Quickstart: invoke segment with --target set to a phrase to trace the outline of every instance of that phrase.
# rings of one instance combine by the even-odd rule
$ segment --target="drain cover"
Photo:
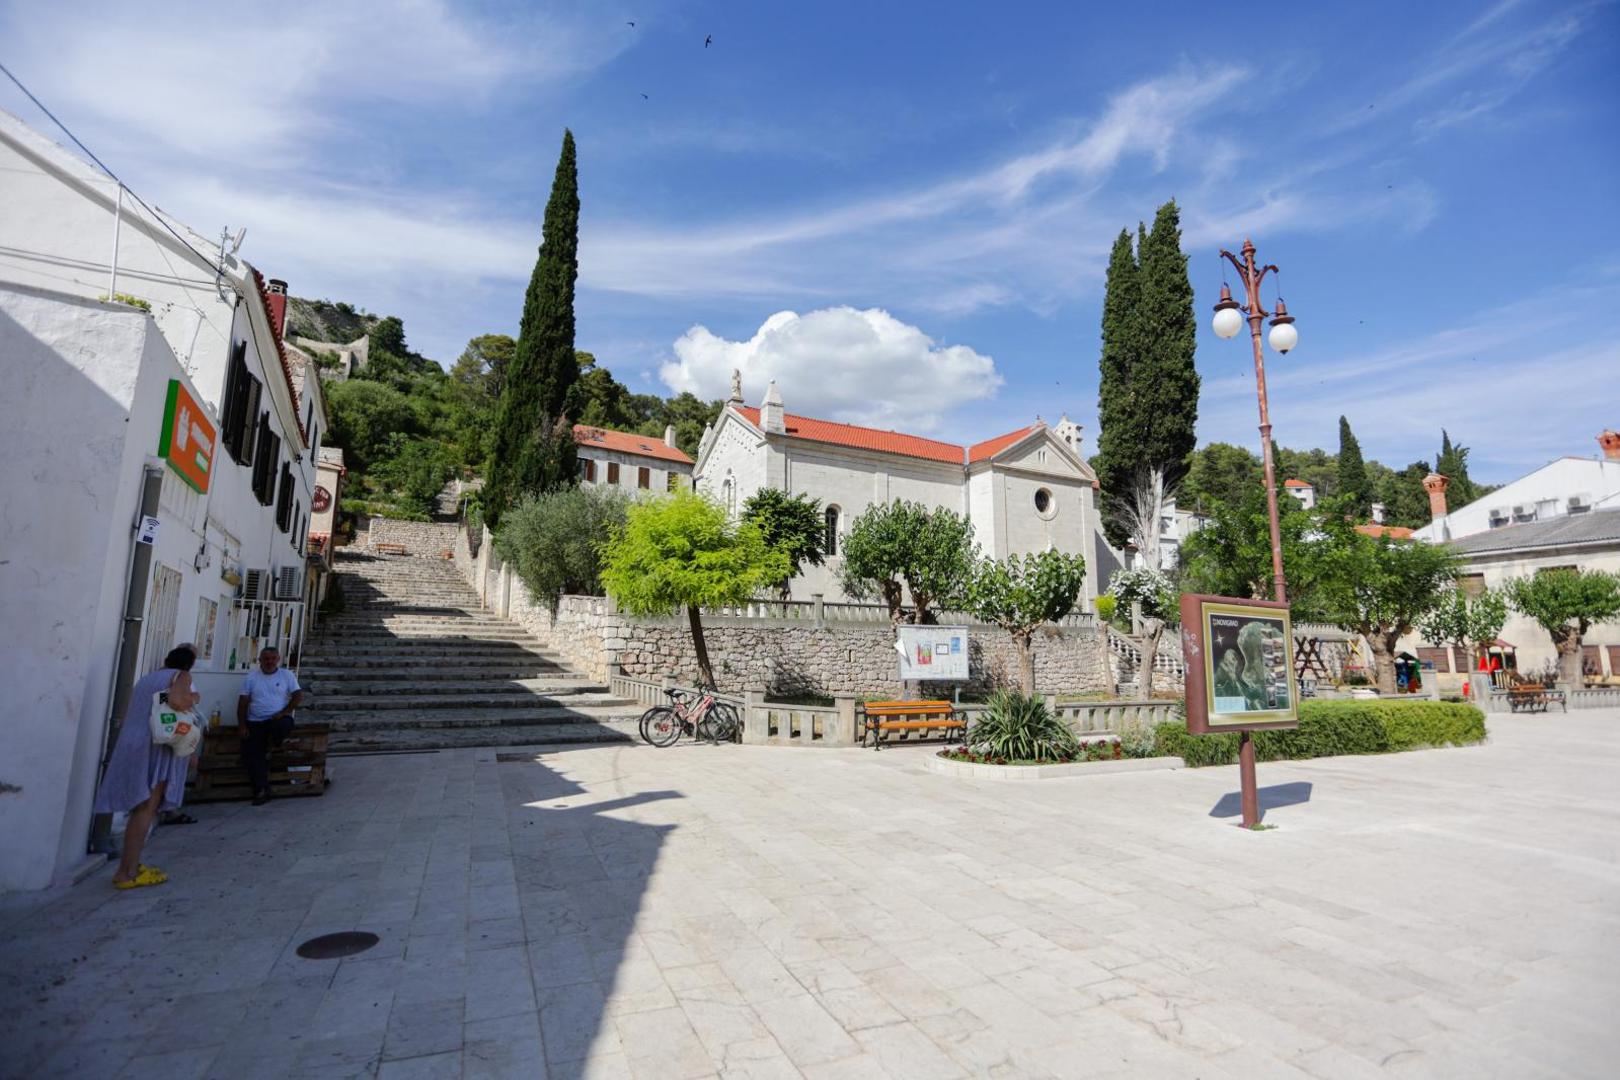
[[[310,959],[326,959],[348,957],[364,951],[379,943],[378,935],[367,932],[350,931],[319,936],[303,942],[296,950],[299,956]]]

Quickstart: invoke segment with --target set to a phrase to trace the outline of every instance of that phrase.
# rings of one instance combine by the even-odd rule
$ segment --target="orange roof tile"
[[[885,452],[960,465],[964,463],[964,448],[960,445],[894,432],[787,414],[783,414],[788,435],[809,440],[855,448]],[[760,424],[759,409],[745,406],[733,406],[743,417],[756,426]]]
[[[576,445],[593,446],[632,455],[650,457],[692,465],[692,459],[678,449],[667,445],[659,438],[604,429],[580,424],[575,424],[573,430]]]
[[[1038,425],[1031,425],[1024,428],[987,440],[974,444],[968,449],[968,459],[970,463],[989,459],[1005,449],[1017,443],[1034,431]]]
[[[1411,539],[1414,533],[1413,529],[1405,527],[1386,526],[1374,523],[1368,523],[1354,526],[1356,532],[1375,538],[1388,537],[1392,539]]]
[[[1284,486],[1288,488],[1309,488],[1313,486],[1306,482],[1296,479],[1288,479],[1284,481]]]

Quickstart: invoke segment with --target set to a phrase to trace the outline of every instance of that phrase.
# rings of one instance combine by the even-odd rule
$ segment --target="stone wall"
[[[410,554],[436,556],[454,547],[456,533],[461,530],[454,523],[416,522],[362,514],[357,517],[356,544],[372,551],[378,543],[402,544]]]

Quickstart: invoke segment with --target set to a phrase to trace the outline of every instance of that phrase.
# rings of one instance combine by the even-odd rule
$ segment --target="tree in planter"
[[[690,490],[631,505],[624,528],[606,542],[601,580],[607,592],[626,612],[641,616],[668,615],[685,606],[701,679],[706,687],[716,686],[703,634],[701,607],[742,603],[788,575],[788,556],[768,545],[758,527],[748,522],[732,523],[724,509]]]
[[[1549,634],[1557,651],[1559,683],[1576,690],[1582,683],[1581,658],[1583,637],[1594,624],[1620,619],[1620,575],[1566,568],[1546,570],[1510,581],[1507,586],[1507,597],[1513,608],[1540,624]]]
[[[629,499],[622,491],[604,486],[574,486],[526,498],[506,513],[495,536],[495,545],[502,558],[511,565],[533,596],[555,604],[560,594],[601,595],[603,540],[616,534],[626,522]]]
[[[1085,558],[1050,549],[1039,553],[984,560],[977,565],[968,581],[964,599],[967,609],[982,621],[996,624],[1009,632],[1019,651],[1021,691],[1026,695],[1035,693],[1032,633],[1042,625],[1059,621],[1074,609],[1084,584]]]
[[[805,495],[790,495],[780,489],[762,488],[743,503],[742,519],[758,526],[768,545],[783,552],[789,559],[789,572],[778,584],[782,599],[789,599],[791,580],[801,573],[804,566],[821,566],[825,559],[827,528],[820,501]]]
[[[952,605],[973,573],[978,554],[971,523],[946,508],[931,509],[915,502],[898,501],[871,507],[856,519],[843,545],[842,585],[847,594],[857,599],[880,597],[888,607],[891,624],[933,622],[936,609]],[[904,606],[907,592],[913,604],[909,614]]]
[[[1444,592],[1435,608],[1420,624],[1420,631],[1426,640],[1460,647],[1463,651],[1468,670],[1472,670],[1485,649],[1498,638],[1507,617],[1508,609],[1506,594],[1499,590],[1487,590],[1471,596],[1459,586]]]
[[[1144,567],[1117,571],[1111,579],[1109,593],[1113,596],[1115,621],[1129,620],[1134,606],[1139,606],[1142,620],[1140,646],[1142,659],[1139,665],[1137,691],[1143,701],[1151,698],[1159,644],[1167,624],[1178,616],[1179,596],[1169,577],[1160,570]]]
[[[1446,588],[1454,583],[1457,571],[1456,554],[1441,546],[1414,541],[1400,541],[1351,532],[1340,537],[1333,573],[1322,589],[1335,614],[1332,621],[1343,629],[1364,635],[1374,658],[1377,690],[1384,695],[1396,693],[1395,651],[1397,641],[1425,620],[1442,601]]]

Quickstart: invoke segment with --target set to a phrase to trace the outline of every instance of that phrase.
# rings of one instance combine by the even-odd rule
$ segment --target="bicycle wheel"
[[[640,722],[640,733],[643,740],[655,747],[666,747],[678,740],[681,732],[681,721],[673,709],[666,706],[650,708],[642,716]]]
[[[711,708],[699,726],[699,734],[714,744],[737,741],[740,737],[741,726],[735,711],[729,704],[717,701]]]

